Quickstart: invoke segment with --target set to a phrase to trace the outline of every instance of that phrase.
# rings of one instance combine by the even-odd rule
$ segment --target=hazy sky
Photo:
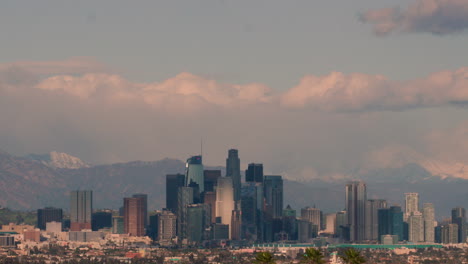
[[[390,159],[384,155],[380,161],[376,153],[391,152],[393,156],[410,155],[412,159],[436,159],[453,162],[468,162],[468,142],[468,129],[465,105],[468,100],[468,18],[468,2],[464,0],[423,0],[285,1],[281,0],[191,1],[36,1],[6,0],[0,2],[1,51],[0,56],[0,148],[18,155],[56,150],[73,154],[87,161],[97,163],[171,157],[183,159],[198,151],[200,138],[205,138],[206,163],[222,166],[229,147],[239,148],[242,162],[264,162],[271,172],[306,177],[328,174],[344,174],[364,165],[378,166]]]

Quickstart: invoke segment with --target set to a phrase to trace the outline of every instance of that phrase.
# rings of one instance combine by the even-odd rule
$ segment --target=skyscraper
[[[443,224],[441,228],[441,242],[444,244],[454,244],[459,243],[459,229],[457,224]]]
[[[421,212],[415,211],[417,212],[412,212],[410,216],[408,217],[409,233],[409,237],[408,241],[415,243],[420,242],[424,242],[424,221],[423,216]]]
[[[175,214],[177,214],[178,204],[178,195],[179,187],[181,187],[185,186],[185,175],[181,174],[169,174],[171,175],[166,175],[166,208],[171,211]]]
[[[61,223],[63,218],[62,209],[58,208],[48,207],[45,208],[37,210],[37,227],[42,230],[46,230],[46,223],[49,222],[59,222]]]
[[[387,235],[391,235],[398,236],[398,241],[403,241],[403,214],[402,210],[400,206],[392,206],[389,208],[378,209],[378,238],[381,243],[382,236]]]
[[[242,220],[242,237],[248,240],[254,241],[257,237],[257,220],[258,216],[257,203],[257,192],[262,186],[259,184],[254,183],[244,183],[241,190],[241,198]]]
[[[178,196],[177,224],[178,226],[177,230],[179,238],[182,239],[187,238],[187,207],[191,204],[193,204],[193,197],[194,189],[190,187],[179,187]]]
[[[281,218],[283,210],[283,181],[281,176],[269,176],[264,176],[264,193],[266,205],[268,209],[267,214],[272,218]]]
[[[226,160],[226,177],[228,177],[232,178],[234,190],[234,201],[239,201],[241,197],[241,183],[240,164],[240,160],[238,154],[238,150],[236,149],[230,149],[228,152],[228,157]]]
[[[258,164],[252,163],[248,165],[248,169],[246,171],[246,182],[252,182],[263,183],[263,164]]]
[[[93,194],[91,190],[86,190],[82,191],[71,191],[70,196],[70,231],[80,231],[84,229],[91,229],[92,220],[93,200]]]
[[[139,193],[141,194],[135,194],[131,196],[134,198],[139,198],[143,199],[143,206],[142,210],[144,217],[144,227],[146,228],[148,225],[148,196],[147,194],[143,194]]]
[[[451,219],[452,223],[458,225],[458,242],[461,243],[465,243],[467,239],[467,229],[466,214],[466,210],[461,207],[457,207],[452,209],[452,217]]]
[[[366,202],[366,239],[369,240],[373,240],[375,241],[379,239],[378,230],[378,209],[386,208],[388,203],[384,200],[378,199],[371,199]]]
[[[435,229],[435,216],[434,205],[431,203],[424,203],[423,206],[424,229],[424,240],[425,242],[434,243],[435,239],[435,233],[434,235]]]
[[[207,192],[212,192],[214,191],[217,184],[217,180],[221,177],[221,170],[204,170],[204,191]]]
[[[203,204],[192,204],[187,206],[187,228],[186,232],[188,241],[194,243],[198,243],[202,241],[203,237],[205,222],[206,216],[205,218],[205,213]]]
[[[232,212],[235,208],[234,197],[234,191],[233,187],[232,178],[228,177],[222,177],[218,179],[218,183],[216,191],[216,217],[221,217],[221,223],[229,225],[230,231],[231,235]]]
[[[414,212],[419,212],[419,194],[417,193],[405,193],[405,209],[404,220],[407,221],[408,217]]]
[[[186,175],[185,182],[186,186],[190,186],[197,185],[200,193],[204,193],[204,171],[202,161],[202,156],[194,156],[188,159],[187,158],[186,167]]]
[[[94,212],[92,215],[92,229],[93,231],[97,231],[100,229],[107,228],[111,228],[112,226],[112,212],[109,210],[105,211]]]
[[[321,213],[320,209],[314,207],[314,208],[307,207],[302,209],[301,210],[301,219],[305,221],[307,221],[318,227],[316,228],[320,228],[321,224]]]
[[[159,216],[158,217],[158,241],[163,242],[169,242],[174,238],[177,236],[176,231],[177,230],[176,225],[176,220],[177,218],[175,214],[168,210],[163,210]]]
[[[132,236],[145,236],[144,216],[145,218],[144,209],[144,198],[140,197],[136,198],[132,197],[130,198],[124,198],[124,232]]]
[[[357,241],[365,241],[365,233],[366,225],[365,221],[366,215],[366,205],[367,197],[366,184],[361,181],[355,181],[357,182],[352,182],[346,185],[346,208],[348,220],[347,222],[349,227],[350,237],[350,241],[354,242]]]

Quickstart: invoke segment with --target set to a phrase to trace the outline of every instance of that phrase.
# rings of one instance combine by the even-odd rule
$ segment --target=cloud
[[[367,11],[360,16],[361,20],[366,23],[373,25],[374,33],[381,36],[396,32],[419,33],[430,33],[438,35],[444,35],[460,33],[468,29],[468,1],[464,0],[415,0],[415,2],[405,9],[395,8],[386,8]]]
[[[365,111],[388,110],[400,111],[409,108],[430,107],[457,104],[464,104],[468,102],[468,68],[462,68],[455,71],[444,71],[432,74],[425,78],[406,81],[392,81],[381,75],[369,75],[357,73],[347,75],[339,72],[334,72],[324,76],[305,76],[296,87],[290,89],[282,95],[281,102],[283,106],[294,108],[309,108],[326,111]]]
[[[28,73],[36,75],[50,75],[73,74],[79,74],[100,72],[104,72],[108,71],[108,67],[101,63],[90,57],[73,57],[66,60],[56,61],[20,61],[8,63],[0,64],[0,72],[10,71],[13,69],[19,69]]]
[[[464,104],[468,99],[467,68],[451,71],[442,71],[417,80],[395,81],[380,75],[332,73],[322,76],[307,75],[294,87],[281,91],[275,91],[260,83],[240,84],[226,83],[189,73],[182,73],[158,82],[133,82],[119,75],[103,72],[91,72],[42,76],[17,68],[6,68],[0,73],[0,147],[15,154],[44,153],[54,150],[69,153],[91,163],[103,163],[136,160],[156,160],[168,157],[183,159],[199,152],[199,141],[203,138],[206,163],[212,165],[224,164],[227,148],[239,148],[242,163],[263,162],[268,173],[286,175],[291,178],[330,177],[342,177],[367,160],[370,152],[395,144],[414,148],[428,156],[435,156],[435,151],[421,150],[419,144],[430,145],[422,135],[431,132],[421,128],[422,120],[429,120],[434,128],[440,123],[447,125],[453,111],[465,116],[464,108],[447,106]],[[395,155],[372,154],[375,163],[390,166],[399,162],[400,152]],[[433,136],[432,142],[443,142],[444,136]],[[468,151],[468,147],[461,144],[460,157]],[[434,110],[448,113],[433,117]]]

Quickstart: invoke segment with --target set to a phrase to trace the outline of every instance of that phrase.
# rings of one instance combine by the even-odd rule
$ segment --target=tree
[[[346,264],[361,264],[366,263],[366,260],[361,256],[360,252],[354,249],[354,248],[350,248],[344,251],[344,256],[341,256],[341,257]]]
[[[323,264],[325,263],[324,256],[320,250],[313,248],[307,248],[303,256],[303,260],[302,261],[303,263],[312,264]]]
[[[261,264],[275,264],[276,262],[274,260],[273,256],[270,252],[266,251],[264,252],[258,252],[255,259],[254,263]]]

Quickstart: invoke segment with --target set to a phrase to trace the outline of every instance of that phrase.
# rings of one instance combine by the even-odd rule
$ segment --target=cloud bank
[[[446,153],[453,153],[452,147],[443,148],[426,140],[430,137],[432,142],[443,142],[442,136],[421,126],[421,119],[431,120],[434,109],[447,109],[464,114],[465,109],[459,106],[468,102],[468,68],[435,73],[423,78],[406,81],[394,81],[380,75],[332,73],[322,76],[308,75],[303,77],[295,87],[281,91],[275,91],[260,83],[240,84],[225,83],[184,72],[160,82],[143,83],[130,81],[120,75],[71,67],[63,74],[53,67],[33,70],[26,66],[0,69],[0,147],[17,154],[44,153],[54,150],[69,153],[91,163],[103,163],[136,160],[155,160],[167,157],[183,159],[199,152],[199,142],[203,137],[206,164],[223,165],[227,148],[239,148],[242,162],[264,162],[266,170],[275,173],[284,173],[291,177],[298,171],[299,177],[318,177],[325,174],[340,177],[355,166],[368,161],[369,153],[395,143],[417,149],[423,157],[437,153],[431,147],[421,148],[420,145],[431,146]],[[468,146],[461,145],[457,157],[468,154]],[[464,130],[457,129],[453,133],[462,137]],[[450,146],[457,143],[449,142],[440,144]],[[433,119],[435,129],[439,120]],[[444,117],[451,118],[449,113]]]
[[[374,33],[381,36],[396,32],[419,33],[430,33],[438,35],[446,35],[460,33],[468,29],[468,2],[465,0],[416,0],[407,9],[395,8],[385,8],[367,11],[360,16],[361,20],[366,23],[372,24]]]

